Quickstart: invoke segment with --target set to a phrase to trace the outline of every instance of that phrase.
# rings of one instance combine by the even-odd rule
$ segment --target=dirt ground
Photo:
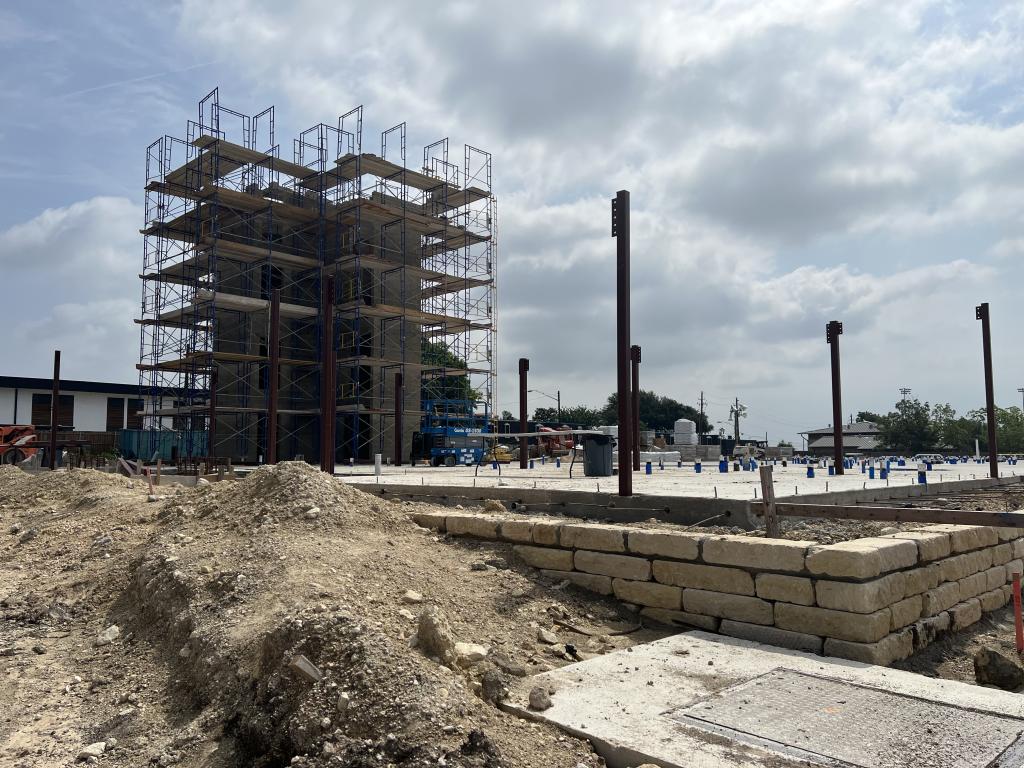
[[[982,648],[997,649],[1010,658],[1016,658],[1012,604],[1000,610],[983,615],[982,619],[970,627],[955,633],[947,634],[937,639],[924,649],[905,660],[895,663],[893,667],[933,677],[960,681],[972,684],[976,682],[973,661],[975,653]]]
[[[167,497],[148,501],[144,482],[88,470],[30,475],[17,468],[0,467],[0,703],[0,765],[20,768],[70,765],[78,759],[114,766],[412,766],[578,768],[604,765],[586,742],[504,713],[495,704],[517,678],[665,635],[660,629],[636,628],[635,616],[611,600],[540,579],[535,572],[511,562],[509,546],[448,540],[410,522],[407,512],[427,505],[385,502],[332,480],[305,464],[290,462],[256,471],[244,481],[156,489]]]

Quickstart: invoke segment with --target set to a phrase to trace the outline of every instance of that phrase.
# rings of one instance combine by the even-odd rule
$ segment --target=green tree
[[[700,412],[691,406],[683,404],[667,396],[661,396],[652,391],[641,390],[639,400],[639,415],[642,428],[660,431],[671,431],[677,419],[690,419],[696,423],[698,432],[707,432],[711,429],[705,416],[702,420]],[[608,398],[602,417],[603,424],[617,424],[618,416],[617,404],[618,400],[617,393],[612,393]]]
[[[895,410],[887,415],[879,426],[881,442],[885,447],[906,454],[911,454],[924,451],[934,447],[936,439],[932,426],[930,408],[928,402],[922,403],[916,398],[902,400],[896,403]]]
[[[580,405],[561,408],[561,418],[556,407],[541,407],[536,409],[533,417],[535,421],[575,425],[581,425],[589,427],[601,424],[603,419],[603,411],[585,406]]]
[[[856,422],[868,422],[876,424],[880,424],[885,418],[885,417],[877,413],[869,411],[859,411],[856,415]]]
[[[482,399],[481,392],[472,388],[468,375],[460,374],[428,379],[422,384],[421,397],[425,400],[467,400],[475,403]],[[423,364],[440,368],[466,370],[467,363],[448,349],[443,343],[430,341],[425,338],[421,338],[421,359]]]

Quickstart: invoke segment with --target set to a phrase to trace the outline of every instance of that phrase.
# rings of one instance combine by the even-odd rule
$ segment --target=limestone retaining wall
[[[976,526],[930,525],[911,531],[826,545],[805,541],[636,528],[619,525],[580,523],[549,518],[478,514],[456,511],[412,514],[418,524],[455,535],[510,542],[518,559],[548,575],[641,607],[643,616],[666,624],[698,628],[784,647],[886,665],[924,647],[942,632],[959,630],[979,620],[984,612],[1003,607],[1011,597],[1012,574],[1024,570],[1024,530]]]

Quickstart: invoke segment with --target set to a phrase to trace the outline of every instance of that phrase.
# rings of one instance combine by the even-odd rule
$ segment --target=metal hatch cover
[[[745,743],[771,749],[787,757],[830,768],[1018,768],[1024,767],[1024,720],[950,705],[810,674],[780,668],[718,692],[694,704],[666,713],[673,721]]]

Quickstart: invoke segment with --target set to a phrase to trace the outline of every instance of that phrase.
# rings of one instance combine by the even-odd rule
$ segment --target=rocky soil
[[[89,470],[34,474],[0,466],[0,703],[0,765],[22,768],[92,763],[114,766],[402,766],[577,768],[603,765],[587,743],[503,712],[497,705],[527,675],[662,636],[662,631],[636,627],[635,617],[616,603],[542,578],[512,560],[509,546],[448,540],[414,524],[407,513],[427,505],[383,502],[297,462],[256,470],[247,479],[193,487],[161,486],[153,498],[142,482]]]

